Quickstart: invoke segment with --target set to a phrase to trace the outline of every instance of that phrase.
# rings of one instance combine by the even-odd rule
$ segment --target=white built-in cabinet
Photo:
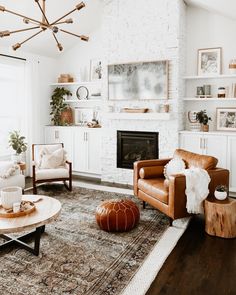
[[[63,143],[68,155],[68,159],[72,162],[73,171],[84,174],[99,175],[101,174],[101,141],[102,129],[91,129],[84,127],[80,127],[72,126],[74,127],[52,126],[45,126],[45,143]]]
[[[236,134],[234,135],[228,133],[210,132],[206,133],[202,132],[196,132],[184,131],[180,133],[180,148],[193,152],[201,154],[215,156],[218,160],[218,167],[226,168],[230,170],[230,191],[236,192]]]

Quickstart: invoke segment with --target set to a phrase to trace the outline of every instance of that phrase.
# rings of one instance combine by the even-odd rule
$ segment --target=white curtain
[[[9,132],[15,130],[20,131],[20,133],[26,137],[26,141],[28,145],[28,148],[25,154],[25,160],[27,165],[26,176],[31,175],[31,147],[37,136],[37,121],[40,115],[38,110],[39,80],[39,65],[38,61],[32,60],[23,61],[6,57],[0,57],[0,159],[5,159],[10,158],[10,155],[14,153],[8,146]]]

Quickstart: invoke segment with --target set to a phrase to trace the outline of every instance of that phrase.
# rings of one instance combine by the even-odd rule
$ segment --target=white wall
[[[9,48],[0,46],[0,53],[8,55],[15,56],[27,59],[27,60],[34,70],[34,74],[30,82],[33,86],[31,100],[27,110],[29,118],[29,134],[30,138],[26,138],[29,144],[28,155],[31,154],[31,143],[44,143],[44,126],[50,123],[50,118],[49,114],[50,112],[49,105],[51,94],[51,89],[49,85],[53,80],[56,74],[56,60],[52,58],[45,57],[32,54],[21,51],[15,53],[11,50]]]
[[[223,73],[226,74],[228,73],[228,65],[231,58],[236,58],[236,42],[234,42],[235,33],[236,29],[236,21],[218,14],[199,8],[188,6],[187,11],[187,42],[186,71],[187,75],[192,75],[197,74],[197,50],[201,48],[222,47],[223,53]]]
[[[229,62],[232,58],[236,58],[236,42],[234,42],[234,38],[236,30],[236,21],[218,14],[199,8],[188,6],[187,11],[187,34],[186,38],[187,42],[186,59],[186,75],[197,75],[197,51],[201,48],[205,48],[222,47],[222,62],[223,74],[229,74],[228,67]],[[186,102],[185,106],[186,113],[190,110],[197,110],[197,111],[206,109],[209,115],[213,118],[213,122],[210,123],[210,130],[216,130],[216,107],[236,107],[236,102],[224,102],[223,100],[219,102]],[[236,83],[235,79],[214,79],[210,80],[206,80],[188,81],[186,85],[186,97],[194,97],[196,94],[196,87],[205,84],[211,84],[212,88],[212,94],[216,96],[218,87],[223,86],[230,86],[232,82]],[[188,127],[187,119],[185,119],[186,123]]]

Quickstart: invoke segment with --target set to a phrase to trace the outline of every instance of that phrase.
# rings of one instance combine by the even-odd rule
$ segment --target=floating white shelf
[[[217,75],[201,76],[185,76],[184,78],[185,80],[204,79],[217,79],[232,78],[236,78],[236,74],[232,75],[233,74],[228,74],[226,75]]]
[[[85,81],[83,82],[76,82],[60,83],[51,83],[50,86],[75,86],[96,85],[101,84],[101,81]]]
[[[105,113],[104,116],[105,119],[122,120],[170,120],[171,118],[171,114],[169,113]]]
[[[182,99],[185,101],[201,101],[205,102],[212,101],[222,102],[227,101],[235,101],[236,103],[236,98],[220,98],[216,97],[206,98],[198,98],[190,97],[186,97]]]
[[[97,102],[102,102],[102,99],[90,99],[84,100],[72,99],[70,100],[65,100],[65,103],[82,103]]]

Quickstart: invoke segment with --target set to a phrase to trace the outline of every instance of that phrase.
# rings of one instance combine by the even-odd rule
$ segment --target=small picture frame
[[[220,47],[216,48],[211,48],[199,49],[198,52],[198,75],[201,76],[207,76],[216,75],[216,76],[221,74],[222,66],[222,60],[221,62],[222,56],[222,49],[223,48]]]
[[[101,60],[97,59],[92,59],[90,62],[90,81],[97,81],[102,79],[102,64]]]
[[[217,108],[217,130],[222,131],[236,131],[236,108]]]
[[[93,108],[87,108],[77,107],[79,108],[75,108],[74,114],[75,120],[75,125],[82,125],[87,124],[87,123],[92,121],[94,113]]]

